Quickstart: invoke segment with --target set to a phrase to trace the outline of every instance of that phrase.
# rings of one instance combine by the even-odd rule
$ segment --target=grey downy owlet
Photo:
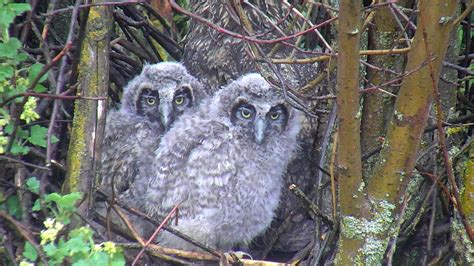
[[[195,107],[206,95],[201,83],[187,72],[184,66],[179,63],[167,62],[145,65],[141,73],[130,81],[124,90],[121,109],[108,112],[102,151],[102,161],[100,188],[111,196],[113,188],[116,196],[122,195],[139,176],[149,176],[148,172],[154,160],[154,152],[158,146],[163,133],[167,131],[176,119],[187,110]],[[135,207],[134,199],[120,198]]]
[[[219,91],[200,105],[195,112],[187,112],[176,121],[171,128],[163,137],[155,156],[153,166],[154,172],[152,177],[135,182],[127,192],[131,198],[145,196],[143,208],[152,216],[164,217],[176,204],[180,203],[178,225],[169,225],[199,241],[224,251],[229,250],[236,244],[246,244],[270,225],[279,201],[285,170],[297,147],[296,138],[301,126],[302,114],[287,103],[281,92],[274,88],[259,74],[247,74]],[[160,245],[187,250],[200,250],[185,241],[167,232],[160,232],[157,240]]]

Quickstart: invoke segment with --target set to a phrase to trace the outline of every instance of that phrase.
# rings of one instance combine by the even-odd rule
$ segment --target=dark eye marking
[[[137,107],[137,113],[140,115],[144,115],[144,110],[145,106],[149,106],[149,107],[158,105],[159,101],[159,95],[157,91],[150,88],[143,88],[140,92],[139,96],[138,96],[136,105]]]
[[[238,121],[241,121],[246,122],[251,121],[255,118],[256,110],[253,105],[250,104],[244,101],[241,101],[234,105],[234,106],[231,111],[231,122],[234,123]]]
[[[175,93],[173,101],[174,105],[180,107],[187,107],[192,106],[193,102],[193,93],[192,88],[191,86],[186,84],[186,85],[181,86]]]
[[[271,121],[275,121],[281,119],[286,119],[288,113],[287,109],[282,103],[271,108],[268,113],[267,116]]]

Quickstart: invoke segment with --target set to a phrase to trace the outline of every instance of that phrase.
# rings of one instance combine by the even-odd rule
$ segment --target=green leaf
[[[58,253],[57,250],[58,250],[56,246],[52,243],[49,243],[45,245],[42,245],[44,251],[48,257],[51,257]]]
[[[38,254],[34,247],[32,246],[30,242],[26,241],[24,247],[24,251],[22,254],[24,257],[33,262],[38,258]]]
[[[59,199],[60,201],[61,195],[55,192],[49,194],[48,193],[45,197],[46,202],[50,203],[51,202],[57,202]]]
[[[54,202],[59,206],[57,207],[65,211],[71,211],[71,212],[75,210],[75,204],[77,200],[81,199],[81,193],[77,192],[73,192],[73,193],[68,194],[61,196],[61,195],[57,193],[53,193],[46,195],[45,200],[48,202]]]
[[[27,179],[26,183],[28,190],[35,193],[39,193],[40,184],[39,180],[35,177],[31,177]]]
[[[58,205],[65,210],[73,212],[75,209],[75,205],[78,200],[82,198],[81,193],[77,192],[72,192],[74,193],[67,194],[63,196],[62,197],[58,202],[57,200]]]
[[[122,252],[116,252],[118,253],[114,253],[112,258],[110,259],[112,260],[109,265],[112,266],[124,266],[125,264],[125,258]]]
[[[23,146],[16,142],[14,142],[10,151],[12,155],[27,155],[30,150],[30,148],[25,146]]]
[[[34,88],[33,90],[38,93],[42,93],[47,91],[48,89],[44,86],[40,84],[37,84]]]
[[[28,79],[30,83],[33,81],[40,72],[42,69],[44,65],[40,63],[35,63],[29,68]],[[42,81],[46,80],[47,76],[45,73],[40,79],[39,82],[44,82]]]
[[[19,199],[17,195],[14,195],[7,198],[6,204],[8,213],[18,219],[20,219],[22,214],[20,203]]]
[[[87,266],[92,265],[89,262],[83,259],[82,259],[78,261],[73,263],[72,266]]]
[[[0,80],[10,79],[13,76],[14,72],[14,68],[11,66],[7,66],[9,65],[4,66],[0,65]]]
[[[19,15],[24,12],[27,11],[31,10],[31,8],[29,4],[25,3],[9,3],[7,6],[13,11],[14,11],[16,15]]]
[[[2,27],[6,28],[7,27],[13,22],[15,15],[14,11],[5,8],[1,8],[3,9],[0,9],[0,27],[4,26]]]
[[[31,144],[46,148],[47,144],[47,134],[48,128],[37,125],[35,125],[30,128],[30,135],[27,139]],[[53,135],[51,139],[51,143],[55,143],[59,141],[58,138]]]
[[[89,253],[90,249],[88,245],[81,236],[77,236],[70,239],[65,243],[65,248],[66,246],[69,251],[69,254],[73,254],[80,253],[86,254]]]
[[[48,129],[44,127],[37,125],[35,125],[30,128],[30,135],[27,139],[31,144],[46,148],[47,144],[46,136],[47,134]]]
[[[40,211],[41,209],[40,201],[38,198],[34,203],[33,208],[32,206],[32,211]]]
[[[9,40],[3,43],[0,43],[0,56],[1,56],[13,59],[17,57],[18,51],[18,50],[21,46],[21,42],[16,38],[10,38]]]
[[[94,253],[91,258],[90,261],[92,265],[108,265],[108,257],[107,253],[103,252],[96,252],[98,253]]]

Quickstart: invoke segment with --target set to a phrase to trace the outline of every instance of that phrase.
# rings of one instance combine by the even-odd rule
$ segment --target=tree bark
[[[343,220],[347,217],[356,217],[356,219],[361,219],[368,218],[369,214],[369,210],[362,189],[364,185],[362,177],[362,171],[360,139],[360,119],[357,114],[359,110],[359,63],[360,57],[359,52],[360,48],[361,22],[360,20],[362,3],[359,1],[343,0],[339,2],[340,8],[338,30],[338,45],[339,43],[337,82],[337,104],[339,112],[339,122],[337,152],[336,169],[336,174],[339,186],[340,214]],[[337,253],[336,262],[342,265],[349,265],[353,263],[364,240],[359,238],[355,238],[343,232],[339,238],[340,251]]]
[[[89,199],[84,202],[90,203],[91,195],[91,188],[94,179],[97,173],[100,160],[101,146],[105,122],[106,108],[106,101],[76,100],[75,107],[73,125],[67,163],[68,172],[63,188],[66,192],[77,191],[81,192]],[[90,9],[86,27],[86,36],[83,42],[81,53],[79,69],[79,84],[77,94],[82,96],[97,97],[104,97],[106,100],[109,83],[109,56],[110,34],[112,23],[112,15],[110,7],[94,7]],[[82,214],[86,214],[87,204],[82,204],[79,209]],[[93,1],[93,3],[99,3],[104,1]]]

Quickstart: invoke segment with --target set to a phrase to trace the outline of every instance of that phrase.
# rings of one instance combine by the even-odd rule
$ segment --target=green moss
[[[374,205],[375,212],[372,219],[368,220],[364,218],[358,218],[351,216],[344,216],[341,223],[341,233],[347,238],[364,240],[364,243],[362,247],[359,251],[356,260],[356,264],[361,265],[380,265],[388,242],[389,237],[396,233],[393,226],[394,219],[392,212],[395,208],[395,205],[383,200]]]

